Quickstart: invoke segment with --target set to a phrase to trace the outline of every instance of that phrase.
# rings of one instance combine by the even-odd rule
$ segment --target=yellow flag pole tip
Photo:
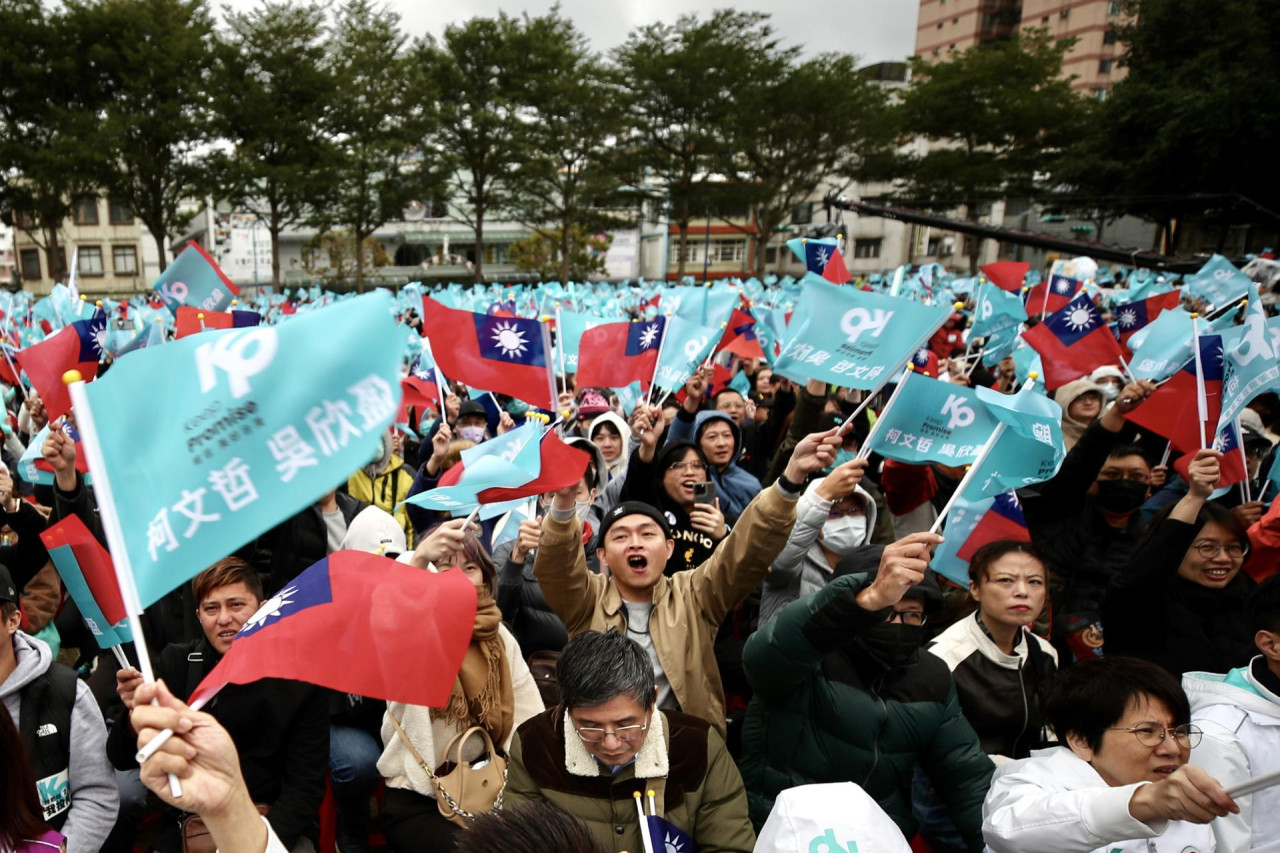
[[[655,797],[656,793],[654,789],[649,789],[646,793],[648,797]]]
[[[1039,373],[1036,371],[1028,371],[1028,378],[1032,380],[1039,378]]]
[[[633,792],[633,797],[635,800],[639,800],[641,798],[642,794],[639,790]]]
[[[103,306],[103,302],[102,300],[98,300],[94,303],[97,307],[101,307]]]
[[[80,294],[79,297],[81,301],[87,301],[87,295],[85,294]]]
[[[964,302],[956,301],[953,306],[957,311],[962,310],[964,306]]]
[[[203,312],[199,313],[198,313],[197,317],[199,320],[203,320],[205,316]]]
[[[233,308],[239,304],[237,299],[233,299],[230,304]]]
[[[64,384],[68,385],[73,383],[82,381],[83,377],[79,370],[72,369],[65,372],[62,377]]]

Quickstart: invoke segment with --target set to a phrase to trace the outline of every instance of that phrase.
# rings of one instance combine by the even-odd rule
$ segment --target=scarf
[[[506,660],[504,643],[499,633],[501,612],[487,589],[479,588],[477,608],[472,638],[447,705],[441,709],[432,709],[432,718],[445,720],[461,727],[479,725],[486,727],[496,746],[505,744],[514,724],[514,697],[510,669]]]

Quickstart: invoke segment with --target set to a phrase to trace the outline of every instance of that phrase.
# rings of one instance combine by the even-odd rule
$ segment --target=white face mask
[[[865,542],[867,527],[867,519],[863,514],[842,516],[838,518],[829,518],[823,525],[821,545],[835,554],[846,555]]]
[[[1112,383],[1104,383],[1101,387],[1104,400],[1108,402],[1112,401],[1118,397],[1121,389]]]
[[[586,521],[590,513],[592,506],[592,501],[575,501],[575,511],[579,520]]]
[[[483,442],[485,438],[485,428],[481,426],[466,426],[458,428],[457,432],[460,438],[466,440],[474,442],[478,444]]]

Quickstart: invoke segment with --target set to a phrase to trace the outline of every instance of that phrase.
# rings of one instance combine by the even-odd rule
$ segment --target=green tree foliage
[[[1081,131],[1083,100],[1071,90],[1069,81],[1060,77],[1061,61],[1071,42],[1053,40],[1043,31],[1033,31],[1013,39],[976,45],[946,61],[929,62],[917,57],[911,58],[912,81],[897,108],[899,128],[933,143],[926,151],[906,156],[903,166],[907,180],[903,195],[913,203],[926,206],[965,207],[968,218],[976,219],[978,205],[1009,195],[1030,196],[1037,192],[1036,175],[1052,171],[1062,158],[1065,144]]]
[[[215,39],[212,20],[206,0],[76,0],[68,3],[68,14],[78,30],[79,43],[63,49],[84,51],[108,92],[97,131],[86,143],[105,155],[100,183],[115,199],[126,202],[155,238],[162,271],[167,264],[169,238],[182,230],[191,217],[181,209],[184,202],[202,197],[209,184],[205,154],[212,139],[213,121],[209,94]]]
[[[321,170],[333,193],[324,208],[315,212],[315,221],[322,226],[343,226],[352,232],[353,245],[362,245],[382,225],[401,216],[409,202],[430,196],[436,176],[421,157],[420,145],[426,130],[425,117],[420,105],[428,96],[406,47],[407,38],[400,28],[399,16],[366,0],[347,0],[336,12],[330,62],[333,84],[326,130],[335,154],[330,168]],[[355,283],[357,291],[364,291],[364,252],[355,254]]]
[[[620,106],[627,110],[631,125],[623,143],[631,158],[632,183],[648,172],[664,184],[669,194],[671,220],[678,230],[678,276],[685,274],[690,222],[704,215],[708,205],[707,187],[725,178],[719,170],[733,157],[733,143],[726,130],[738,116],[743,88],[770,67],[781,70],[794,59],[795,52],[781,48],[765,14],[721,9],[704,21],[692,15],[681,16],[674,25],[655,23],[632,32],[626,42],[614,52],[614,60],[629,92]]]
[[[95,138],[96,126],[94,115],[104,95],[87,71],[84,56],[71,47],[79,41],[72,23],[64,15],[52,13],[39,0],[0,0],[0,214],[45,250],[50,262],[49,277],[61,280],[68,271],[57,266],[66,259],[60,244],[59,226],[71,213],[71,201],[79,194],[93,192],[99,161],[97,152],[85,142]]]
[[[1273,0],[1133,0],[1128,9],[1136,15],[1119,33],[1127,76],[1115,85],[1106,101],[1098,105],[1061,176],[1071,196],[1091,198],[1114,213],[1137,213],[1159,224],[1173,252],[1181,242],[1178,224],[1190,218],[1204,218],[1224,228],[1233,223],[1258,224],[1274,235],[1277,214],[1260,209],[1254,201],[1274,211],[1280,183],[1271,162],[1280,143],[1280,113],[1271,94],[1280,88],[1280,56],[1274,48],[1280,37],[1280,15]]]
[[[321,5],[281,0],[265,3],[248,13],[227,13],[228,37],[217,48],[213,91],[219,135],[232,149],[217,159],[218,193],[238,208],[248,210],[262,219],[270,235],[272,252],[272,284],[281,285],[279,237],[284,227],[310,219],[314,210],[324,209],[329,185],[326,172],[332,165],[332,142],[323,134],[335,85],[324,53],[325,11]]]
[[[508,174],[520,154],[521,120],[518,114],[518,93],[526,88],[526,77],[531,65],[539,62],[538,57],[521,54],[525,41],[525,24],[520,20],[502,13],[496,18],[476,18],[447,27],[440,43],[429,37],[419,45],[418,58],[435,111],[433,133],[425,142],[427,150],[446,169],[450,215],[475,230],[474,281],[483,282],[484,222],[508,204]]]
[[[824,182],[839,176],[852,177],[864,173],[864,165],[887,148],[893,139],[884,90],[856,72],[854,56],[824,55],[797,65],[776,61],[766,55],[753,75],[739,86],[736,108],[727,127],[731,142],[725,172],[738,177],[749,200],[751,230],[759,236],[752,265],[757,275],[763,275],[768,236],[788,220],[797,205],[814,196]]]
[[[391,260],[382,244],[372,237],[366,237],[361,243],[361,250],[358,254],[355,249],[356,243],[353,232],[348,229],[332,229],[320,232],[308,242],[303,253],[303,266],[306,271],[318,277],[329,286],[347,284],[357,276],[357,269],[385,267],[391,264]]]
[[[624,126],[624,115],[616,106],[621,92],[602,62],[588,50],[585,37],[555,10],[545,16],[525,20],[516,44],[520,55],[528,58],[528,67],[512,84],[521,86],[514,92],[521,121],[517,124],[515,169],[508,179],[510,213],[535,231],[534,244],[554,239],[559,242],[552,254],[560,258],[560,269],[549,272],[563,282],[588,270],[578,261],[583,233],[608,226],[613,221],[599,206],[617,190],[618,182],[612,169],[612,143]]]
[[[590,277],[606,274],[605,256],[611,244],[609,236],[589,233],[580,225],[571,225],[567,233],[562,234],[559,229],[537,228],[534,234],[513,244],[509,250],[509,259],[521,271],[537,273],[544,279],[556,278],[560,281],[588,281]]]

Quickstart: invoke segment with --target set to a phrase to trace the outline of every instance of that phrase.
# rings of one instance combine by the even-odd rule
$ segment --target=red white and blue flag
[[[986,511],[960,547],[956,555],[960,559],[968,562],[979,548],[992,542],[1004,540],[1027,542],[1031,540],[1024,514],[1014,492],[1008,492],[995,497],[992,505]]]
[[[1158,387],[1142,404],[1125,415],[1126,419],[1169,440],[1175,450],[1190,454],[1201,447],[1196,362],[1194,357],[1169,379]],[[1207,438],[1217,426],[1221,407],[1221,393],[1223,374],[1223,344],[1221,335],[1200,335],[1200,364],[1205,392],[1206,417],[1203,429]]]
[[[346,693],[422,706],[439,707],[446,704],[472,636],[476,607],[476,588],[461,571],[428,572],[373,554],[340,550],[310,567],[263,604],[243,626],[229,650],[193,693],[190,701],[209,698],[228,683],[244,684],[267,678],[298,680]],[[405,642],[412,636],[413,652],[406,655]]]
[[[39,535],[66,587],[100,646],[105,649],[133,639],[128,624],[121,624],[127,616],[109,552],[93,536],[78,516],[71,515],[56,522]]]
[[[1002,290],[1018,294],[1022,288],[1026,275],[1032,265],[1028,262],[1003,261],[985,265],[981,270],[988,280]]]
[[[1025,304],[1029,314],[1052,313],[1062,310],[1083,288],[1083,282],[1058,273],[1050,275],[1049,280],[1036,285],[1029,291]]]
[[[848,270],[839,247],[838,241],[834,238],[811,239],[807,238],[794,238],[787,241],[787,245],[799,260],[805,264],[807,270],[835,284],[841,285],[850,281],[852,277]]]
[[[1046,388],[1050,391],[1088,374],[1101,365],[1119,365],[1123,356],[1120,346],[1104,321],[1099,310],[1084,292],[1080,292],[1060,310],[1048,316],[1045,321],[1024,332],[1022,337],[1042,358],[1045,374],[1044,380]]]
[[[43,341],[18,352],[15,358],[41,397],[50,421],[70,412],[71,406],[70,395],[62,377],[66,371],[74,369],[79,371],[84,381],[88,382],[96,376],[107,338],[107,324],[105,312],[98,309],[91,319],[74,322]]]
[[[1129,339],[1135,333],[1153,322],[1163,311],[1175,308],[1179,305],[1182,292],[1175,290],[1120,306],[1116,310],[1116,332],[1121,344],[1127,348]]]
[[[735,307],[716,349],[730,352],[745,358],[764,358],[765,355],[755,329],[757,320],[746,306]]]
[[[543,325],[536,319],[494,316],[449,308],[428,297],[424,300],[423,333],[430,339],[436,364],[446,376],[483,390],[510,396],[547,410],[554,410],[556,403],[553,393],[554,377],[550,372],[551,358]]]
[[[653,379],[665,330],[666,321],[664,316],[644,321],[605,323],[586,330],[580,339],[578,353],[577,386],[584,387],[621,388],[639,380],[646,388]]]
[[[262,318],[258,312],[234,310],[228,312],[218,311],[207,311],[186,305],[177,307],[175,325],[175,340],[207,330],[253,327],[261,324]]]
[[[919,348],[912,357],[910,364],[915,373],[934,378],[938,378],[939,372],[938,356],[926,346]]]

